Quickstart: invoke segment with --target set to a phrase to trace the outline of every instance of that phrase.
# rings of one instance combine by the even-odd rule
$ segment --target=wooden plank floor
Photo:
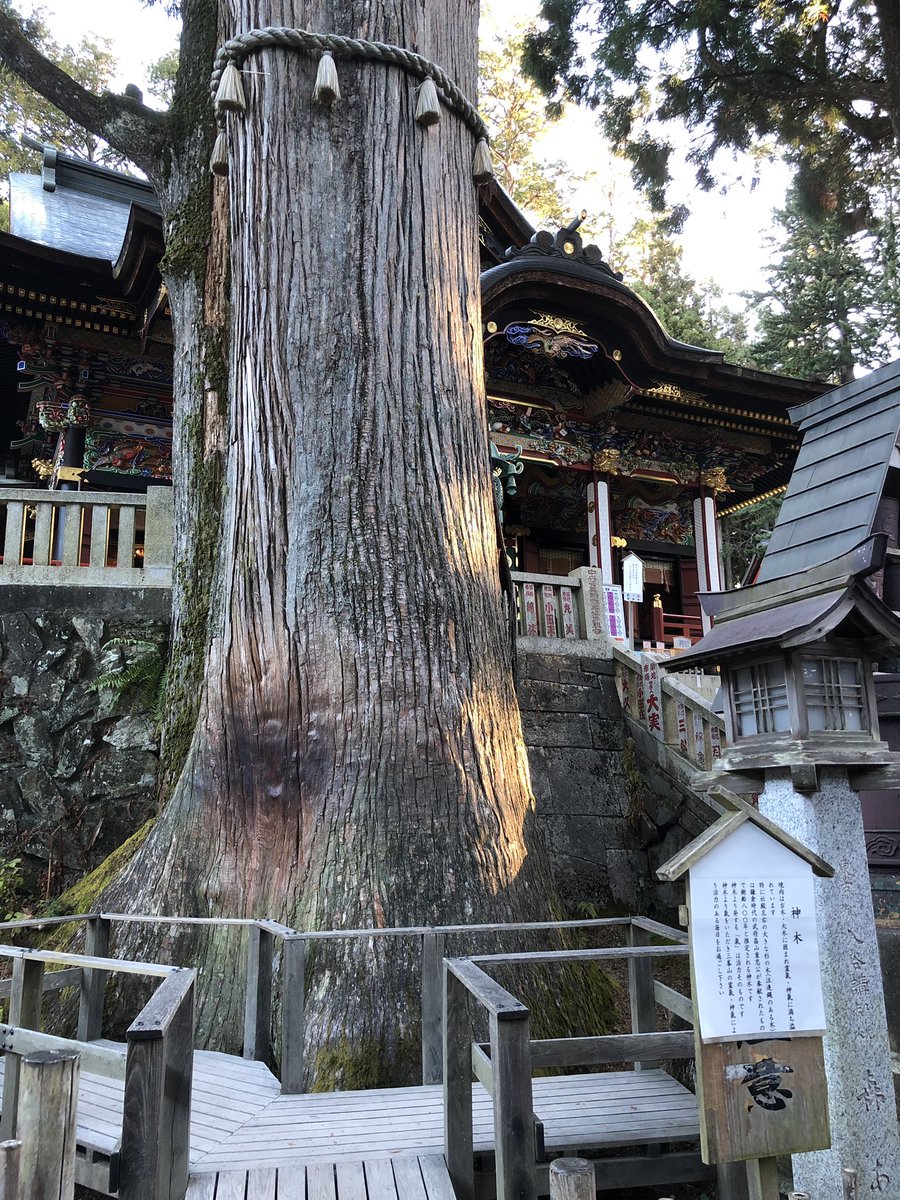
[[[326,1163],[305,1164],[193,1175],[185,1200],[456,1200],[443,1156],[436,1155]]]
[[[192,1162],[192,1170],[201,1172],[253,1166],[264,1146],[268,1166],[295,1161],[329,1162],[439,1154],[443,1152],[443,1092],[438,1085],[366,1091],[278,1096],[224,1140]],[[696,1097],[663,1070],[647,1070],[536,1079],[533,1084],[535,1113],[543,1123],[546,1149],[620,1145],[642,1145],[660,1141],[691,1140],[700,1137]],[[480,1085],[473,1085],[473,1132],[476,1152],[493,1150],[493,1116],[490,1098]]]
[[[280,1094],[280,1083],[264,1064],[210,1051],[195,1051],[191,1112],[190,1159],[194,1162],[238,1130]],[[80,1078],[77,1120],[77,1137],[80,1144],[108,1153],[117,1148],[121,1135],[124,1085],[122,1081],[82,1072]],[[4,1059],[0,1057],[0,1099],[1,1103]]]
[[[278,1081],[263,1064],[213,1052],[196,1051],[191,1114],[190,1159],[192,1175],[220,1175],[220,1182],[199,1180],[196,1200],[256,1200],[257,1191],[264,1198],[291,1196],[300,1185],[301,1173],[308,1195],[298,1192],[298,1200],[436,1200],[427,1189],[424,1196],[410,1184],[412,1166],[396,1166],[399,1160],[421,1161],[443,1159],[443,1108],[441,1087],[429,1086],[321,1094],[281,1095]],[[697,1098],[663,1070],[645,1070],[534,1079],[534,1110],[543,1125],[547,1150],[642,1144],[699,1138]],[[78,1139],[81,1144],[108,1153],[117,1146],[121,1131],[123,1083],[82,1072],[78,1108]],[[397,1197],[372,1196],[369,1186],[362,1193],[349,1186],[357,1167],[347,1166],[345,1194],[337,1197],[322,1183],[328,1172],[365,1160],[364,1179],[378,1180],[390,1169],[398,1186]],[[480,1084],[473,1084],[473,1132],[476,1152],[493,1150],[493,1118],[490,1098]],[[295,1166],[300,1174],[285,1174],[281,1183],[281,1171]]]

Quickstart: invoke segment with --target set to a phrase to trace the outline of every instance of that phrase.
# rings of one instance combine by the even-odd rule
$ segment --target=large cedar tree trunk
[[[484,420],[476,191],[471,174],[473,137],[451,112],[427,132],[414,124],[414,83],[394,66],[338,61],[343,99],[331,109],[313,104],[314,59],[277,49],[252,55],[244,76],[249,112],[231,123],[229,178],[213,184],[210,222],[195,151],[201,140],[185,134],[184,151],[158,179],[171,233],[167,273],[177,324],[177,545],[174,664],[165,747],[172,791],[148,840],[103,902],[106,908],[149,912],[269,916],[299,928],[359,927],[545,916],[553,887],[539,846],[505,628]],[[413,960],[382,945],[337,957],[313,975],[310,1033],[320,1083],[372,1083],[416,1060]],[[471,97],[475,94],[477,0],[218,0],[218,37],[273,23],[355,35],[408,46],[443,66]],[[242,983],[231,938],[206,935],[175,951],[202,955],[214,984],[202,1001],[201,1025],[219,1044],[240,1045]],[[209,244],[209,260],[198,265],[181,243],[192,244],[191,206]],[[147,926],[130,936],[130,953],[161,951]]]

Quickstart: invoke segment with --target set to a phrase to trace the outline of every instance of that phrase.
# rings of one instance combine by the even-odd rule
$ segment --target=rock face
[[[117,589],[27,588],[7,589],[0,596],[0,859],[21,859],[26,888],[35,899],[55,895],[99,863],[153,813],[158,743],[152,706],[132,688],[124,693],[89,686],[98,676],[117,671],[148,651],[147,646],[110,646],[113,638],[154,644],[164,656],[169,627],[164,597]]]

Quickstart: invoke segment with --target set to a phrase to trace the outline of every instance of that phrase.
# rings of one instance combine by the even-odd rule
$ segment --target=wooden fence
[[[44,976],[43,989],[48,991],[76,985],[81,989],[77,1037],[84,1043],[101,1037],[104,995],[110,967],[91,967],[92,962],[115,963],[121,960],[107,958],[112,928],[117,924],[149,923],[164,926],[204,925],[246,931],[248,937],[246,949],[243,1058],[274,1064],[279,1043],[282,1092],[293,1094],[303,1091],[305,1019],[309,949],[316,944],[351,940],[366,942],[387,938],[408,940],[418,944],[420,957],[421,1037],[422,1083],[441,1083],[443,1078],[443,964],[449,938],[457,938],[456,953],[471,951],[486,936],[505,937],[618,927],[628,937],[656,934],[686,945],[685,932],[640,916],[560,921],[433,926],[301,932],[271,921],[235,918],[211,918],[110,913],[91,913],[66,917],[0,923],[0,931],[36,929],[67,923],[85,925],[87,962],[76,955],[77,967]],[[277,1028],[273,998],[279,978],[281,998]],[[12,984],[0,980],[0,999],[10,995]]]
[[[657,1032],[657,1005],[692,1023],[693,1011],[690,999],[653,978],[652,959],[687,955],[686,945],[651,945],[647,922],[633,921],[628,925],[628,946],[618,948],[493,954],[446,960],[444,992],[444,1087],[445,1153],[457,1200],[474,1200],[476,1193],[472,1120],[472,1078],[477,1079],[492,1098],[497,1200],[534,1200],[548,1191],[538,1163],[543,1158],[540,1123],[534,1113],[532,1078],[534,1070],[632,1063],[635,1071],[656,1070],[659,1059],[694,1058],[693,1031]],[[492,965],[556,965],[624,960],[628,963],[631,1034],[536,1040],[530,1037],[528,1008],[487,973]],[[646,1101],[654,1111],[642,1112],[641,1089],[622,1097],[622,1111],[633,1128],[634,1139],[640,1142],[642,1121],[656,1132],[666,1125],[656,1098]],[[647,1160],[617,1158],[612,1165],[620,1187],[651,1181]],[[690,1157],[696,1171],[697,1157],[677,1151],[659,1160],[660,1178],[676,1182]],[[488,1017],[489,1042],[477,1042],[470,1000]],[[660,1141],[686,1141],[682,1115]],[[606,1142],[582,1133],[581,1147],[605,1148]],[[620,1087],[628,1076],[620,1074],[615,1080]]]

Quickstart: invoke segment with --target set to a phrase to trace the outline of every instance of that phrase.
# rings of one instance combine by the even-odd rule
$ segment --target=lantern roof
[[[865,579],[883,566],[887,545],[886,534],[876,534],[832,561],[802,573],[727,592],[701,594],[700,599],[705,612],[716,620],[712,629],[691,649],[662,665],[679,670],[756,656],[768,650],[795,649],[818,642],[830,635],[852,639],[870,654],[900,645],[900,620],[876,595]]]

